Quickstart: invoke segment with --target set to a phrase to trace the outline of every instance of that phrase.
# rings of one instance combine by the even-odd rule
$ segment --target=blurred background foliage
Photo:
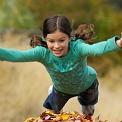
[[[100,37],[105,37],[111,35],[120,33],[122,24],[122,12],[120,8],[121,8],[122,2],[121,0],[116,0],[116,2],[113,1],[115,0],[84,0],[77,0],[77,3],[76,0],[61,0],[57,2],[57,0],[10,0],[0,0],[0,25],[1,29],[6,29],[10,28],[19,29],[30,29],[39,28],[42,24],[43,21],[47,16],[55,14],[62,14],[67,16],[70,18],[74,28],[78,26],[81,23],[92,23],[96,25],[96,30]]]

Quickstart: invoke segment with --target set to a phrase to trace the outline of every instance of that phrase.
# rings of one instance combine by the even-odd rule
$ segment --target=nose
[[[57,41],[56,43],[55,41],[54,48],[56,48],[56,49],[60,47],[60,45]]]

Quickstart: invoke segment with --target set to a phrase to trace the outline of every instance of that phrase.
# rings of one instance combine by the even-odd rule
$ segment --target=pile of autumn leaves
[[[90,116],[86,116],[78,113],[79,112],[63,112],[59,114],[55,114],[51,111],[46,111],[42,113],[39,117],[35,118],[31,117],[25,120],[24,122],[109,122],[107,120],[103,121],[100,120],[99,117],[95,118],[95,120],[93,120]]]

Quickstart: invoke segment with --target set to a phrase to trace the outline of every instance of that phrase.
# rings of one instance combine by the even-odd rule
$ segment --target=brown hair
[[[56,30],[60,30],[59,31],[64,33],[68,35],[70,38],[70,36],[72,30],[70,22],[67,17],[63,16],[59,16],[61,15],[57,16],[53,16],[49,17],[46,19],[45,20],[43,24],[43,36],[46,37],[48,33],[49,34],[55,32]]]
[[[33,35],[30,42],[30,46],[33,47],[40,45],[46,47],[47,47],[46,41],[44,41],[44,38],[48,35],[46,34],[50,34],[56,31],[57,30],[66,34],[70,37],[72,30],[70,22],[68,18],[64,16],[59,16],[61,15],[57,16],[55,15],[56,16],[51,16],[45,19],[43,23],[43,28],[42,30],[43,36],[41,37],[37,35]]]
[[[76,30],[75,33],[74,37],[75,35],[76,39],[83,39],[84,40],[88,43],[93,43],[94,42],[93,38],[95,34],[94,29],[94,25],[92,24],[80,24]]]
[[[30,46],[34,48],[34,47],[39,46],[47,47],[47,45],[44,38],[42,36],[36,35],[34,35],[36,34],[32,35],[30,42]]]

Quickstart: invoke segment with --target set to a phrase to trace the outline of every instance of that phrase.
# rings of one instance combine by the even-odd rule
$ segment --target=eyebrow
[[[61,37],[59,38],[57,39],[59,40],[67,37]],[[54,40],[56,39],[49,38],[45,38],[50,40]]]

